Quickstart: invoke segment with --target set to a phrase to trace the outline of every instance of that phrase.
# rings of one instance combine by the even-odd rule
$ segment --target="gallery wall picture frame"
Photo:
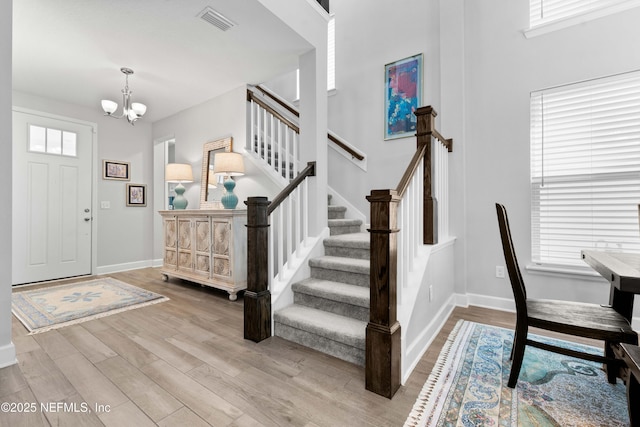
[[[417,127],[417,120],[414,111],[422,105],[423,55],[421,53],[385,65],[385,113],[384,140],[415,136]]]
[[[126,184],[126,205],[133,207],[145,207],[147,204],[147,189],[145,184]]]
[[[128,162],[108,160],[103,160],[103,174],[102,178],[106,180],[113,180],[130,181],[130,163]]]

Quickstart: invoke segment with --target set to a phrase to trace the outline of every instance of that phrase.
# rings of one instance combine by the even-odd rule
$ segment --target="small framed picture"
[[[146,190],[146,185],[142,184],[126,184],[127,198],[126,206],[142,207],[146,206],[146,201],[147,197]]]
[[[385,65],[385,127],[384,136],[385,140],[414,136],[417,128],[417,119],[414,111],[421,106],[422,98],[422,53]]]
[[[115,161],[109,160],[103,160],[103,179],[113,180],[117,180],[130,181],[130,163],[126,162]]]

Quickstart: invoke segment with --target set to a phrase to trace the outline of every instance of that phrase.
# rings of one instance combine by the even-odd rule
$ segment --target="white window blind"
[[[637,6],[637,1],[631,0],[530,0],[530,26],[531,28],[551,22],[587,14],[593,12],[606,9],[624,10],[624,9]]]
[[[569,266],[584,266],[580,254],[581,249],[595,249],[640,252],[640,237],[638,205],[640,201],[640,71],[531,93],[531,175],[532,197],[532,258],[533,263]]]

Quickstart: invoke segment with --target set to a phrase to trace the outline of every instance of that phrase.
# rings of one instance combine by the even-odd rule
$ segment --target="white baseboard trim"
[[[467,307],[470,305],[510,312],[515,312],[515,303],[513,299],[507,298],[489,296],[477,294],[456,294],[456,305],[463,307]]]
[[[470,305],[482,307],[497,310],[511,312],[516,312],[514,299],[489,296],[477,294],[456,294],[456,305],[463,307],[467,307]],[[640,331],[640,317],[632,317],[631,326],[636,331]]]
[[[7,367],[17,363],[16,353],[14,344],[11,342],[8,344],[0,347],[0,368]]]
[[[132,270],[158,266],[162,265],[162,260],[160,260],[160,264],[156,265],[157,260],[144,260],[146,261],[141,261],[126,263],[103,266],[96,267],[96,275],[101,275],[114,273],[119,272]]]
[[[406,347],[405,354],[410,361],[406,369],[402,366],[402,384],[404,385],[413,371],[440,331],[451,314],[456,305],[455,293],[446,302],[434,317],[432,321],[426,326],[421,334]]]
[[[327,186],[328,194],[332,195],[332,204],[346,207],[347,210],[344,217],[351,219],[360,219],[362,222],[361,231],[366,231],[366,223],[367,219],[366,215],[361,212],[351,203],[341,195],[335,190],[329,186]]]

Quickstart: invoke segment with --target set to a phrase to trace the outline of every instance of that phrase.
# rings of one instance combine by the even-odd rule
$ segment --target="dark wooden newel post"
[[[397,209],[400,198],[395,190],[373,190],[367,199],[370,203],[370,216],[371,220],[370,239],[371,262],[370,267],[370,320],[366,329],[365,383],[366,389],[388,398],[392,397],[400,386],[401,366],[401,330],[397,318]]]
[[[437,112],[430,106],[425,106],[417,109],[415,113],[417,120],[417,145],[419,149],[423,144],[426,148],[424,159],[423,183],[424,187],[423,204],[424,209],[423,240],[423,244],[435,244],[438,240],[437,230],[438,230],[437,224],[438,220],[437,215],[437,201],[433,195],[432,190],[432,136],[435,129],[435,119]]]
[[[268,287],[268,229],[269,225],[267,211],[270,201],[265,197],[251,197],[246,201],[247,209],[247,289],[244,295],[244,338],[255,342],[259,342],[271,336],[271,296]]]

